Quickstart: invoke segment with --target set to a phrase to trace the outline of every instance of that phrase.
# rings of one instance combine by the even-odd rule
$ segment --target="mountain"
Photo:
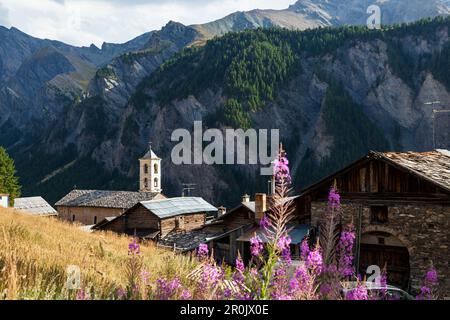
[[[349,25],[365,25],[370,14],[366,12],[371,5],[379,6],[381,14],[381,24],[388,25],[417,21],[424,18],[450,14],[450,2],[446,0],[375,0],[300,0],[285,10],[254,10],[246,12],[236,12],[216,21],[200,25],[192,26],[207,37],[211,37],[224,34],[231,31],[235,32],[260,27],[279,27],[304,30],[310,28]]]
[[[202,120],[205,128],[221,128],[247,126],[254,128],[281,128],[281,137],[289,156],[296,187],[304,186],[362,156],[370,150],[428,150],[432,148],[432,111],[450,104],[450,59],[449,18],[440,18],[373,32],[363,27],[325,28],[300,32],[278,29],[254,30],[228,34],[208,42],[205,46],[188,48],[174,56],[139,84],[136,91],[112,120],[101,96],[93,96],[67,110],[43,139],[25,153],[15,154],[21,177],[26,177],[24,191],[28,193],[38,190],[54,199],[71,187],[137,188],[137,159],[146,147],[147,141],[151,136],[156,153],[163,157],[164,184],[167,195],[179,195],[182,182],[197,183],[196,193],[216,203],[234,203],[245,192],[265,191],[266,180],[259,175],[259,166],[240,166],[174,165],[170,159],[172,147],[171,134],[177,127],[192,130],[193,120]],[[450,118],[443,114],[436,122],[438,148],[449,148]],[[424,104],[436,100],[442,101],[440,106]]]
[[[33,142],[39,137],[52,121],[61,116],[63,110],[75,101],[80,101],[86,94],[90,82],[96,74],[98,68],[123,53],[140,49],[147,43],[151,33],[147,33],[124,44],[103,44],[102,50],[93,45],[89,47],[75,47],[57,41],[38,39],[30,36],[13,27],[9,29],[0,26],[0,140],[3,145],[10,147],[24,141]]]
[[[319,35],[323,43],[310,50],[307,63],[298,64],[297,57],[306,54],[289,41],[279,48],[280,39],[260,40],[261,30],[242,34],[259,39],[255,44],[226,33],[260,28],[279,27],[304,30],[319,27],[365,24],[368,16],[367,7],[375,3],[381,8],[383,24],[413,21],[427,16],[448,15],[450,6],[449,0],[416,1],[388,0],[379,1],[327,0],[301,0],[284,10],[256,10],[234,13],[222,19],[201,25],[185,26],[172,20],[160,30],[146,33],[123,44],[104,44],[100,47],[75,47],[57,41],[36,39],[14,28],[8,29],[0,27],[0,141],[15,158],[25,194],[43,194],[53,202],[73,187],[121,189],[137,189],[135,159],[139,156],[151,135],[158,153],[166,157],[165,165],[169,173],[165,176],[166,193],[180,195],[180,183],[197,181],[200,186],[197,192],[210,200],[232,202],[244,191],[250,192],[267,183],[261,178],[243,185],[239,176],[243,174],[250,180],[257,179],[253,169],[239,168],[237,172],[221,167],[181,168],[169,164],[171,130],[178,127],[189,127],[194,119],[203,119],[208,126],[283,126],[283,120],[291,123],[301,142],[284,133],[284,140],[289,140],[302,186],[325,174],[324,168],[336,168],[356,157],[368,148],[367,141],[359,142],[352,152],[338,156],[326,143],[332,143],[337,129],[329,133],[322,124],[332,120],[319,116],[317,103],[331,108],[335,105],[334,96],[344,101],[348,107],[347,114],[366,124],[366,136],[375,135],[373,147],[416,150],[429,148],[430,115],[417,107],[423,102],[437,98],[446,103],[445,70],[436,66],[437,61],[445,65],[445,52],[441,42],[431,41],[427,36],[418,44],[412,30],[436,30],[435,21],[408,28],[410,40],[417,46],[415,53],[405,45],[401,51],[395,49],[396,41],[378,45],[370,42],[366,51],[353,49],[347,38],[341,39],[347,45],[336,51],[341,55],[360,54],[358,65],[334,55],[336,65],[319,59],[337,44],[326,37],[334,33],[328,29]],[[279,71],[279,75],[271,69],[252,86],[254,79],[245,79],[254,67],[253,60]],[[345,75],[352,74],[354,68],[362,70],[352,78],[353,84],[343,83],[349,79],[329,79],[330,69]],[[301,70],[310,75],[294,86],[292,73]],[[231,198],[214,197],[239,184]],[[300,33],[293,31],[288,37],[308,38],[311,31]],[[218,59],[222,50],[233,53],[233,59]],[[371,50],[385,51],[388,57],[371,55]],[[304,109],[297,109],[294,97],[305,103]],[[367,29],[357,41],[366,45]],[[232,47],[224,49],[220,46],[211,51],[218,43],[227,43]],[[231,81],[228,77],[232,68],[238,77]],[[345,149],[352,140],[348,137],[340,145]],[[319,140],[318,149],[311,148],[313,138]],[[288,107],[295,111],[296,117],[289,117]],[[301,173],[300,160],[309,169]],[[354,128],[349,131],[356,135],[362,128]],[[275,121],[268,123],[269,115],[276,115]],[[372,103],[379,106],[372,111],[368,106]],[[242,47],[242,43],[247,44],[256,51]],[[363,114],[353,115],[359,109],[365,110]],[[322,65],[329,70],[318,72]],[[369,69],[378,76],[366,74]],[[391,92],[390,85],[400,91]],[[207,41],[217,36],[224,38]],[[389,85],[382,81],[390,78]],[[264,55],[272,58],[266,62]],[[263,103],[268,108],[258,108]],[[208,181],[216,181],[213,187]]]

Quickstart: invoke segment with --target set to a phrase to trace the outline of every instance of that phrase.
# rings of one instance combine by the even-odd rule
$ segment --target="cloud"
[[[277,9],[287,8],[294,0],[153,0],[0,0],[9,11],[9,23],[27,33],[36,37],[59,40],[71,44],[88,46],[93,43],[100,47],[103,42],[111,42],[116,43],[125,42],[143,33],[153,30],[158,30],[170,20],[180,22],[186,25],[209,22],[220,18],[232,12],[249,10],[257,8],[264,9],[268,8]],[[0,6],[0,24],[2,18]]]
[[[5,26],[9,27],[10,25],[9,15],[9,11],[8,8],[3,5],[1,1],[0,3],[0,26]]]

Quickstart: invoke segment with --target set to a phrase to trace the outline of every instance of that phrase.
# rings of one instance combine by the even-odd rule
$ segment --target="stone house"
[[[385,153],[373,152],[361,159],[304,190],[298,202],[300,215],[310,218],[312,226],[318,227],[326,219],[327,205],[327,197],[330,187],[335,184],[341,196],[341,227],[353,224],[357,233],[356,252],[356,265],[358,272],[364,275],[369,265],[377,265],[382,269],[386,266],[390,283],[397,285],[407,290],[418,289],[426,271],[432,263],[438,272],[442,296],[450,296],[450,185],[450,153],[444,149],[425,153],[407,152],[403,153],[389,152]]]
[[[73,190],[67,195],[55,204],[60,219],[68,221],[80,223],[86,225],[94,225],[106,218],[117,217],[136,204],[142,201],[165,198],[162,194],[158,193],[144,192],[117,191],[95,190]]]
[[[103,222],[99,225],[94,227],[94,229],[126,234],[138,237],[145,240],[154,240],[163,246],[178,247],[183,247],[182,239],[187,238],[192,232],[202,229],[205,224],[207,214],[217,212],[216,208],[201,198],[195,197],[181,197],[158,200],[146,201],[141,201],[126,211],[121,215],[109,221]],[[196,248],[201,241],[195,245]]]
[[[7,208],[8,208],[9,204],[9,195],[7,194],[1,194],[0,192],[0,207]]]

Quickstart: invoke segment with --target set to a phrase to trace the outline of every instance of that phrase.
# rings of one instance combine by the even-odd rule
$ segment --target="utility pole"
[[[436,150],[436,116],[440,114],[449,113],[450,113],[450,109],[433,109],[432,112],[432,132],[433,146],[433,150]],[[429,102],[423,103],[426,105],[440,105],[441,103],[441,101],[431,101],[433,102]]]
[[[435,127],[436,117],[437,115],[446,113],[450,113],[450,110],[438,110],[434,109],[433,112],[433,149],[436,150],[436,136]]]

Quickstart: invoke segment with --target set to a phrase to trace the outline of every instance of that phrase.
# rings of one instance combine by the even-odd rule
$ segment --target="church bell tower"
[[[149,149],[145,155],[139,160],[140,164],[140,191],[143,192],[162,193],[161,184],[161,159],[152,151],[151,142],[149,145]]]

